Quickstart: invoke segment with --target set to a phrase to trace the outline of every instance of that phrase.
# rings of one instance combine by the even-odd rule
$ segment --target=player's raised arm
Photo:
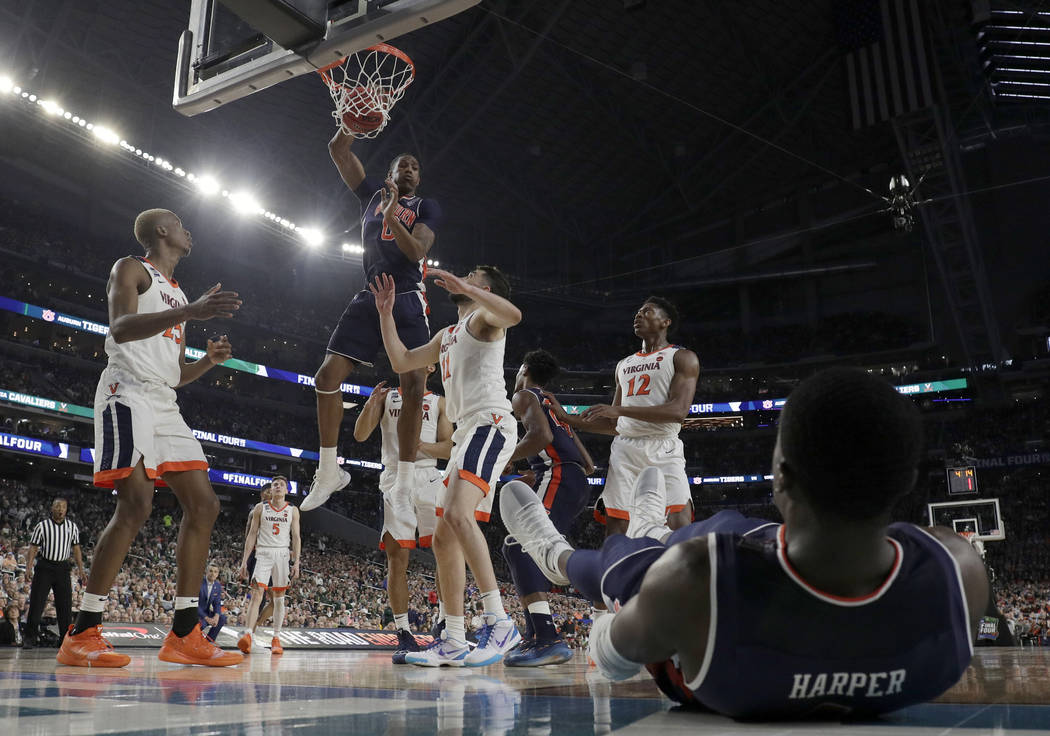
[[[538,399],[532,391],[526,390],[519,390],[512,396],[512,405],[514,413],[522,422],[526,430],[525,434],[518,442],[511,457],[510,462],[538,455],[545,448],[552,443],[554,438],[549,424]]]
[[[185,360],[186,345],[184,339],[180,353],[180,380],[176,388],[183,386],[197,379],[215,365],[219,365],[232,357],[232,347],[226,335],[222,335],[215,340],[207,338],[206,354],[195,362],[187,364]]]
[[[411,261],[419,261],[425,259],[435,240],[435,233],[428,225],[418,220],[410,232],[397,216],[398,202],[400,195],[397,187],[391,179],[386,179],[381,195],[381,204],[385,226],[391,232],[400,251]]]
[[[382,417],[385,406],[385,401],[390,389],[386,385],[386,381],[380,381],[374,388],[359,414],[354,427],[354,439],[359,442],[365,442],[378,425]]]
[[[341,126],[328,144],[329,153],[343,181],[351,191],[356,191],[364,180],[366,175],[362,163],[350,149],[352,144],[355,139],[351,136],[344,133]]]
[[[986,615],[986,609],[989,598],[989,583],[987,569],[977,552],[970,543],[948,527],[934,526],[923,529],[939,540],[958,564],[962,579],[970,619],[972,640],[976,643],[978,630],[982,616]]]
[[[188,320],[206,320],[215,317],[232,317],[242,302],[236,292],[220,291],[221,283],[216,285],[196,301],[184,306],[156,312],[138,314],[138,294],[149,287],[150,276],[135,258],[123,258],[114,265],[107,286],[107,293],[111,335],[118,344],[149,338]]]
[[[430,341],[421,347],[409,350],[400,339],[392,312],[396,294],[394,281],[388,274],[375,278],[375,283],[369,284],[369,289],[375,297],[376,307],[380,317],[380,326],[385,349],[393,370],[399,374],[407,373],[437,362],[440,356],[441,332],[434,335]]]
[[[506,329],[517,325],[522,320],[522,313],[513,303],[489,290],[481,288],[447,271],[440,269],[428,269],[428,276],[435,277],[435,284],[443,288],[452,294],[465,294],[478,305],[477,317],[486,326],[497,329]]]

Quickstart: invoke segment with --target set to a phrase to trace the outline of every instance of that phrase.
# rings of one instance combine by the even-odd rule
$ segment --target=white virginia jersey
[[[142,382],[162,382],[171,387],[179,385],[181,374],[180,361],[185,323],[181,323],[151,337],[119,344],[108,334],[105,340],[105,348],[110,365],[126,370]],[[184,306],[188,303],[187,297],[175,281],[170,281],[156,268],[144,258],[136,257],[151,277],[151,284],[145,292],[138,295],[137,314],[154,313]]]
[[[275,547],[288,548],[291,540],[291,529],[294,507],[286,501],[280,509],[276,509],[268,503],[262,506],[262,514],[256,546],[260,548],[265,547]]]
[[[616,369],[617,384],[620,390],[620,404],[627,407],[660,405],[667,402],[672,380],[675,374],[674,357],[679,347],[670,345],[660,350],[650,353],[638,352],[621,360]],[[622,416],[617,419],[616,428],[618,434],[625,437],[677,437],[681,428],[681,422],[652,423]]]
[[[451,422],[458,423],[474,414],[492,410],[508,415],[512,410],[507,394],[503,366],[506,338],[506,330],[499,340],[491,342],[483,342],[471,335],[468,326],[474,311],[456,324],[445,329],[442,335],[439,364],[446,400],[446,412]]]
[[[397,424],[402,405],[402,397],[399,390],[392,390],[386,395],[384,411],[379,423],[382,437],[381,459],[384,466],[384,472],[396,472],[399,455],[399,447],[397,433]],[[440,396],[429,391],[424,394],[422,406],[422,420],[420,438],[423,442],[432,443],[436,442],[440,412]],[[435,467],[437,463],[436,459],[424,459],[416,462],[416,467]]]

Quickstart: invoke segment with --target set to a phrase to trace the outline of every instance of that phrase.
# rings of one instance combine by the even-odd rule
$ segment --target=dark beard
[[[449,293],[449,300],[458,307],[460,305],[468,303],[472,301],[467,295],[463,294],[453,293]]]

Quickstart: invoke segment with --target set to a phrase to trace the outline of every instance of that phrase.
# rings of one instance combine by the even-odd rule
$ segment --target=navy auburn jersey
[[[425,260],[412,261],[399,249],[392,233],[383,221],[382,208],[382,196],[383,182],[366,177],[354,192],[361,204],[362,245],[364,249],[363,263],[368,283],[373,283],[376,276],[386,273],[394,279],[397,293],[424,291]],[[400,198],[396,210],[396,216],[408,231],[412,232],[416,224],[423,223],[436,233],[441,217],[441,208],[435,200],[413,196]]]
[[[543,409],[553,436],[552,442],[537,455],[527,458],[530,467],[538,477],[544,471],[566,463],[573,463],[583,467],[583,460],[575,444],[571,428],[567,425],[561,423],[554,417],[549,400],[544,397],[539,389],[530,388],[526,390],[535,395]]]
[[[739,718],[787,718],[820,715],[872,715],[931,700],[952,687],[966,671],[973,653],[969,615],[959,567],[946,549],[936,538],[912,524],[894,523],[887,536],[896,553],[895,564],[880,588],[860,598],[844,598],[824,593],[804,581],[786,557],[783,525],[771,525],[746,536],[729,533],[707,534],[713,596],[706,654],[699,674],[687,683],[674,660],[647,666],[662,690],[675,700]]]

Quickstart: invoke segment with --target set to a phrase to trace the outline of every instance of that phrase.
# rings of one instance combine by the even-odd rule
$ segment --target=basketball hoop
[[[387,126],[391,110],[414,79],[414,63],[404,52],[387,44],[378,44],[351,55],[319,70],[320,76],[329,89],[335,108],[332,114],[345,134],[358,138],[374,138]]]

